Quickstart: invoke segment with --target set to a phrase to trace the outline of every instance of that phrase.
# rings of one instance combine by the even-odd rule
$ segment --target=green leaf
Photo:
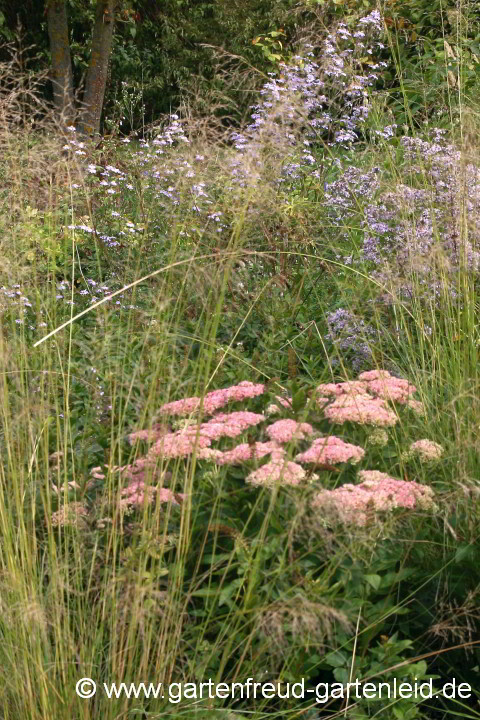
[[[243,584],[244,582],[243,578],[238,578],[234,580],[222,589],[219,596],[219,608],[224,604],[231,604],[227,602],[231,599],[231,598]]]
[[[213,587],[200,589],[189,594],[194,597],[213,597],[217,595],[218,595],[218,586]]]
[[[324,662],[332,667],[343,667],[347,664],[347,660],[348,660],[346,655],[340,651],[336,651],[329,653]]]
[[[376,590],[378,590],[381,584],[382,579],[380,575],[374,574],[368,574],[370,575],[365,575],[365,581],[372,587]]]
[[[338,667],[334,669],[333,673],[336,680],[344,685],[346,685],[349,681],[349,672],[346,668],[340,667]]]
[[[292,408],[295,413],[303,409],[305,406],[307,396],[305,390],[299,389],[292,398]]]
[[[467,559],[472,559],[473,557],[472,549],[473,549],[471,545],[460,545],[455,555],[455,562],[460,563]]]

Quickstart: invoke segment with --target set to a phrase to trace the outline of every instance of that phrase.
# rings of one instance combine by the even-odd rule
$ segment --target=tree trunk
[[[62,123],[73,125],[75,114],[72,71],[65,0],[50,0],[47,5],[47,22],[51,53],[52,74],[51,78],[53,86],[55,109]]]
[[[112,44],[114,25],[114,16],[115,0],[97,0],[95,20],[92,42],[91,55],[86,81],[83,103],[82,120],[80,124],[80,130],[87,134],[92,135],[100,133],[100,124],[107,79],[108,66]]]

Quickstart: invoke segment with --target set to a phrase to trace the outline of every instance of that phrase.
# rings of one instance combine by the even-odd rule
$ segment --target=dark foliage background
[[[316,38],[325,28],[340,20],[353,26],[358,18],[376,6],[373,1],[288,0],[132,0],[122,3],[118,12],[104,110],[104,130],[109,132],[138,130],[168,113],[208,92],[217,91],[218,104],[217,115],[237,121],[244,119],[252,100],[249,88],[241,83],[225,83],[211,46],[243,59],[242,66],[258,72],[260,85],[265,75],[291,54],[299,37]],[[473,91],[478,75],[480,51],[480,26],[474,2],[457,7],[457,1],[389,0],[382,9],[392,42],[384,54],[393,57],[389,69],[382,72],[381,81],[398,122],[418,125],[437,111],[453,105],[460,73],[463,92]],[[23,49],[23,62],[33,71],[48,69],[50,61],[44,0],[27,0],[21,3],[0,0],[0,39]],[[95,3],[91,0],[67,0],[75,88],[81,89],[87,67]],[[51,84],[45,82],[45,97],[51,99]],[[7,59],[9,50],[5,46],[0,52],[0,59]]]

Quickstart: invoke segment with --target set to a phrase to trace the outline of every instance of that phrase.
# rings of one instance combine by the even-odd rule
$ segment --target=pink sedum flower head
[[[342,424],[347,421],[377,426],[386,427],[395,425],[397,421],[397,415],[390,409],[386,405],[385,401],[380,398],[374,398],[366,393],[357,395],[343,395],[336,398],[325,410],[325,416],[333,422],[338,424]]]
[[[356,381],[349,381],[338,383],[328,383],[319,385],[316,389],[317,392],[329,396],[338,396],[348,394],[354,395],[355,394],[364,394],[367,390],[367,383],[358,380]]]
[[[208,447],[211,443],[211,439],[197,432],[192,432],[178,431],[180,432],[170,433],[159,438],[150,449],[147,455],[147,459],[151,460],[156,457],[175,458],[189,456],[194,450]]]
[[[421,439],[411,444],[409,450],[408,455],[417,455],[421,460],[430,461],[437,460],[441,458],[444,452],[443,447],[437,443],[427,439]]]
[[[424,416],[426,414],[425,407],[422,402],[419,401],[412,398],[409,398],[406,403],[407,407],[408,407],[413,410],[416,414]]]
[[[210,415],[220,408],[231,402],[236,402],[241,401],[255,397],[264,393],[265,389],[265,384],[255,384],[249,381],[243,381],[237,385],[222,389],[212,391],[206,394],[203,400],[203,410],[205,414]],[[197,397],[192,397],[164,404],[158,411],[163,414],[178,415],[183,415],[190,414],[198,410],[201,406],[201,398]]]
[[[370,446],[379,447],[384,447],[388,444],[389,438],[388,433],[385,429],[381,428],[374,428],[369,434],[367,438],[367,442]]]
[[[121,491],[121,498],[119,502],[119,507],[123,509],[136,506],[141,506],[146,503],[149,504],[155,499],[160,503],[171,502],[179,506],[178,498],[184,500],[186,495],[180,493],[176,496],[170,489],[162,487],[158,488],[153,486],[148,486],[141,480],[139,481],[134,481]]]
[[[305,434],[310,435],[313,433],[313,427],[308,423],[300,423],[292,419],[285,419],[283,420],[279,420],[270,425],[266,430],[266,434],[273,440],[278,443],[286,443],[295,440],[305,439]]]
[[[121,491],[121,498],[119,502],[119,508],[125,508],[133,506],[140,506],[146,503],[148,504],[152,501],[155,494],[155,488],[149,486],[147,487],[143,481],[136,480]]]
[[[160,408],[159,412],[163,414],[178,415],[185,415],[193,413],[199,408],[201,399],[197,397],[192,397],[174,401],[165,404]]]
[[[256,425],[265,420],[265,415],[246,411],[238,411],[227,414],[223,413],[215,415],[209,422],[201,426],[208,435],[209,428],[214,428],[221,427],[221,432],[215,437],[236,437],[250,427]]]
[[[280,409],[277,404],[272,403],[270,404],[269,404],[265,410],[265,414],[268,416],[274,415],[280,413]]]
[[[95,467],[90,470],[90,474],[93,479],[105,479],[105,475],[101,466],[97,466],[99,467]]]
[[[267,442],[256,442],[251,445],[247,443],[243,443],[228,451],[221,453],[221,457],[218,457],[216,461],[218,465],[224,465],[228,464],[237,465],[252,459],[260,459],[269,454],[283,455],[285,451],[276,442],[271,441]]]
[[[416,508],[429,509],[434,509],[433,492],[429,487],[410,482],[395,479],[382,472],[365,470],[359,473],[359,477],[363,479],[362,483],[358,485],[346,484],[334,490],[325,490],[316,495],[312,503],[312,507],[332,511],[342,523],[364,526],[372,519],[372,512],[387,512],[399,507],[412,509]]]
[[[154,442],[161,437],[169,432],[169,428],[163,424],[158,423],[153,425],[151,429],[147,430],[141,430],[130,433],[128,436],[129,443],[132,445],[137,441]]]
[[[362,372],[358,377],[359,380],[368,382],[376,380],[383,380],[392,377],[388,371],[384,370],[380,370],[374,369],[374,370]]]
[[[151,458],[157,456],[172,458],[187,456],[195,450],[201,450],[209,447],[212,441],[224,437],[236,437],[248,428],[261,422],[265,419],[265,415],[244,411],[218,414],[206,423],[189,425],[185,428],[173,433],[167,433],[159,438],[149,452],[147,457]]]
[[[274,453],[270,462],[247,475],[246,481],[254,485],[271,487],[278,483],[297,486],[306,478],[306,472],[301,466],[294,462],[285,461],[282,450],[282,454],[278,453]]]
[[[82,502],[69,502],[52,514],[51,519],[52,526],[57,527],[68,526],[79,527],[85,527],[86,523],[86,519],[88,515],[88,511]]]
[[[368,390],[373,394],[380,397],[404,404],[416,390],[416,386],[412,385],[406,380],[400,378],[390,377],[391,378],[371,380],[368,384]]]
[[[382,472],[373,470],[362,470],[357,474],[363,481],[359,487],[373,493],[375,497],[374,502],[376,508],[380,510],[389,510],[396,507],[400,507],[413,508],[417,506],[427,509],[433,506],[433,492],[431,488],[427,486],[419,484],[413,481],[406,481],[393,478]]]
[[[224,389],[208,392],[204,399],[204,413],[211,414],[220,408],[225,406],[229,402],[238,402],[255,397],[264,393],[265,389],[265,384],[255,384],[249,381],[243,381],[237,385]]]
[[[285,398],[281,396],[276,395],[275,398],[276,402],[280,404],[283,407],[287,409],[292,409],[292,399],[291,397],[287,397]]]
[[[296,462],[322,464],[322,463],[333,464],[347,462],[357,463],[364,457],[365,451],[361,448],[352,444],[346,443],[341,439],[335,436],[328,436],[330,437],[316,439],[308,450],[299,454],[295,458]]]
[[[209,460],[218,464],[222,457],[224,453],[222,451],[208,447],[197,449],[196,458],[201,459]]]

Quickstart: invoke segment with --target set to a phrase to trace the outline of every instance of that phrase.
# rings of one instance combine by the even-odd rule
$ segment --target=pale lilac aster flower
[[[386,427],[395,425],[397,421],[397,416],[393,411],[386,407],[385,401],[380,398],[374,398],[367,394],[362,395],[343,395],[336,398],[334,402],[325,409],[325,416],[333,422],[338,424],[342,424],[347,421]]]
[[[354,463],[358,463],[364,456],[365,452],[361,447],[346,443],[342,439],[335,436],[316,439],[308,450],[295,456],[295,461],[306,463],[314,463],[319,464],[323,463],[332,464],[346,462],[350,460]]]
[[[313,433],[313,427],[308,423],[300,423],[292,419],[285,419],[283,420],[279,420],[270,425],[266,430],[266,434],[273,440],[279,443],[287,443],[294,439],[298,440],[305,438],[305,434],[310,435]]]

